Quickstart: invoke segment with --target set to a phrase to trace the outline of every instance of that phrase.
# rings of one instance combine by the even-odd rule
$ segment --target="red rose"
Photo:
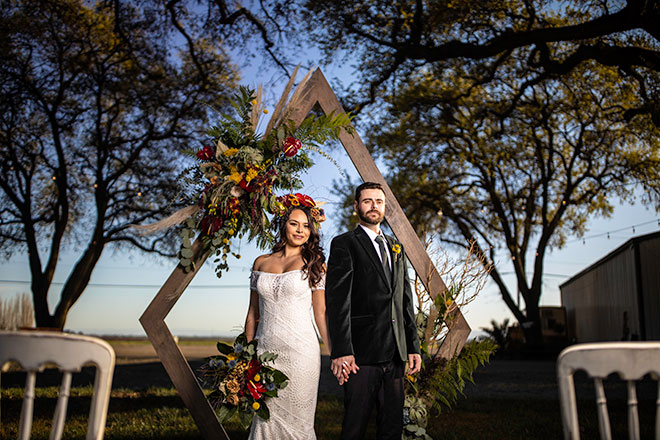
[[[298,199],[301,205],[307,207],[311,208],[315,206],[315,203],[313,199],[309,196],[304,194],[298,193],[294,194]]]
[[[245,179],[243,179],[239,182],[239,186],[244,190],[248,192],[253,192],[254,190],[254,186],[252,183],[252,181],[249,183],[246,182]]]
[[[293,137],[288,137],[285,141],[283,145],[282,149],[286,157],[292,157],[297,154],[297,153],[302,147],[301,141]]]
[[[198,159],[205,161],[211,160],[215,155],[215,153],[214,149],[210,146],[204,146],[203,148],[196,153]]]

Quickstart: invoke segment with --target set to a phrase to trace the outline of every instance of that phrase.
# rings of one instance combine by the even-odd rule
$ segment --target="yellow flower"
[[[238,358],[240,356],[236,353],[231,353],[227,355],[227,359],[230,360],[234,360]]]
[[[225,244],[229,244],[229,241],[226,237],[224,240],[223,238],[223,243]]]
[[[256,411],[260,408],[260,404],[259,403],[255,401],[252,405],[252,409]]]
[[[259,382],[261,378],[259,374],[256,374],[254,377],[254,381]]]
[[[248,183],[253,179],[259,175],[258,170],[254,168],[251,168],[247,173],[245,179]]]
[[[413,383],[416,382],[416,377],[411,375],[407,375],[407,379],[411,382]]]
[[[229,177],[229,179],[233,181],[238,184],[239,183],[240,183],[243,178],[243,175],[237,171],[237,169],[233,166],[231,166],[230,169],[231,173]]]
[[[299,206],[300,204],[301,203],[297,200],[299,199],[290,199],[290,202],[292,206]]]
[[[399,244],[395,244],[392,246],[392,250],[395,254],[399,254],[401,251],[401,246]]]
[[[239,151],[237,148],[229,148],[223,152],[223,155],[227,157],[229,157],[235,154]]]
[[[252,105],[256,105],[257,104],[257,100],[255,99],[254,98],[251,102]]]
[[[274,207],[277,215],[281,216],[285,214],[286,212],[286,208],[281,202],[277,201],[274,202]]]
[[[268,112],[267,108],[266,110],[265,108],[263,111],[264,114],[267,114]]]
[[[236,232],[232,229],[231,229],[228,231],[229,235],[232,235]]]

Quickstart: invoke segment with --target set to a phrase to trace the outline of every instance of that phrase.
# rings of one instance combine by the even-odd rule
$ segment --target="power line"
[[[88,286],[93,287],[104,287],[127,288],[159,288],[163,286],[160,284],[122,284],[100,283],[88,283]],[[190,285],[185,289],[228,289],[249,288],[249,284],[229,284],[225,285]],[[11,284],[31,284],[31,281],[21,280],[1,279],[0,283]],[[51,285],[65,285],[61,282],[52,282]]]
[[[565,278],[569,278],[573,275],[558,274],[543,272],[543,277],[552,277]],[[501,275],[511,275],[516,273],[513,271],[507,271],[505,272],[500,272]],[[533,274],[533,272],[524,272],[528,275]]]

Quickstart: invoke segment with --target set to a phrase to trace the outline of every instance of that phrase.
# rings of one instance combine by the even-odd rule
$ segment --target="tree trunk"
[[[37,327],[45,327],[63,330],[66,320],[69,311],[85,290],[89,282],[92,273],[100,257],[105,244],[97,244],[94,241],[83,254],[74,267],[63,287],[59,302],[56,307],[54,313],[50,314],[48,307],[47,297],[50,283],[32,283],[33,299],[35,310],[35,323]]]
[[[543,348],[544,346],[539,308],[538,304],[530,301],[530,303],[526,303],[526,321],[521,323],[521,324],[525,338],[525,347],[532,350],[538,350]]]

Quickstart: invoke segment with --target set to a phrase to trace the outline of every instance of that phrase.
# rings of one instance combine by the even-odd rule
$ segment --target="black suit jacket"
[[[414,309],[405,256],[403,250],[397,255],[390,251],[397,242],[391,237],[385,236],[392,260],[392,278],[388,279],[375,248],[366,232],[359,225],[354,231],[348,232],[334,238],[331,245],[326,282],[326,302],[329,330],[332,349],[331,358],[335,358],[347,355],[354,355],[358,364],[372,364],[389,361],[396,356],[405,362],[409,353],[420,353],[419,340],[417,334],[414,316]]]

